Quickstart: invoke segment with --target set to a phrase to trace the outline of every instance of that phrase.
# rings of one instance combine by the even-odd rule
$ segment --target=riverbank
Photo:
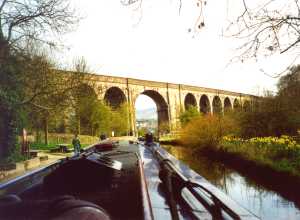
[[[159,142],[160,144],[171,145],[180,145],[180,140],[179,142],[180,136],[178,133],[172,133],[170,134],[164,135],[160,137],[159,138]]]
[[[292,138],[288,136],[282,136],[280,137],[261,137],[253,138],[245,140],[239,138],[229,137],[224,137],[217,148],[209,150],[216,151],[215,155],[216,154],[226,157],[235,158],[239,159],[239,161],[251,162],[258,167],[277,172],[281,175],[289,176],[300,179],[300,145]]]
[[[11,168],[5,169],[4,170],[0,168],[0,184],[2,184],[8,181],[17,177],[25,174],[34,170],[48,165],[58,160],[66,157],[66,154],[60,153],[55,153],[37,152],[37,156],[28,160],[23,161],[16,163],[12,163],[10,164]]]
[[[300,145],[288,136],[283,136],[280,138],[271,137],[261,138],[254,138],[247,140],[243,140],[238,138],[226,137],[222,140],[218,147],[212,148],[201,147],[197,148],[189,148],[196,154],[203,154],[208,157],[223,163],[241,172],[246,171],[247,175],[250,175],[255,178],[256,176],[264,182],[268,183],[270,179],[279,183],[279,187],[291,187],[296,188],[300,183]],[[170,139],[159,143],[163,144],[167,144],[175,146],[181,145],[179,140]]]
[[[177,139],[167,139],[165,140],[159,140],[159,143],[165,145],[172,145],[176,146],[181,144],[179,140]]]

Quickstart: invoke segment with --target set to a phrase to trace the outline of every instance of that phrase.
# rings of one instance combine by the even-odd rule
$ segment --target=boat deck
[[[37,180],[37,182],[34,186],[18,195],[23,201],[17,205],[11,207],[7,207],[2,211],[0,205],[0,219],[47,219],[49,215],[49,203],[60,196],[65,195],[69,195],[73,196],[77,199],[88,201],[98,205],[106,210],[112,219],[142,219],[142,205],[140,189],[140,180],[138,168],[138,144],[128,144],[128,141],[120,141],[112,151],[102,152],[112,160],[116,160],[122,163],[122,169],[119,171],[106,168],[98,172],[99,166],[94,169],[93,164],[87,163],[75,162],[71,169],[66,168],[62,172],[57,167],[55,175],[51,174],[41,180]]]

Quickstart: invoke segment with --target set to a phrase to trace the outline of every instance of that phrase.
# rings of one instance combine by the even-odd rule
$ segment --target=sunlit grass
[[[67,146],[67,147],[71,149],[73,148],[72,144],[72,140],[74,137],[74,135],[72,134],[64,134],[50,133],[48,139],[48,144],[46,144],[42,142],[34,142],[30,143],[30,149],[37,150],[44,150],[48,151],[52,149],[57,148],[59,144],[63,144]],[[86,135],[79,135],[79,139],[82,147],[86,147],[87,146],[95,143],[99,141],[99,137],[92,136]]]

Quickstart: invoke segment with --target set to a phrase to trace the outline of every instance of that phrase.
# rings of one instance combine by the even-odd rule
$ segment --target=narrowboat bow
[[[0,219],[113,219],[165,219],[259,219],[254,215],[240,206],[234,201],[199,175],[167,152],[157,144],[153,143],[146,146],[143,142],[121,141],[119,142],[104,142],[93,145],[78,156],[63,159],[45,167],[16,178],[0,186]]]

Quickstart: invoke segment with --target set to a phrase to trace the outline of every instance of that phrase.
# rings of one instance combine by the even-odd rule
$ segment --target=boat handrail
[[[183,175],[170,159],[167,159],[156,147],[152,146],[149,148],[153,153],[159,161],[161,170],[163,172],[169,172],[167,178],[162,176],[165,175],[160,172],[160,177],[163,182],[165,181],[164,185],[165,184],[169,185],[168,181],[171,181],[173,185],[180,189],[175,191],[178,193],[184,188],[188,189],[197,200],[202,203],[205,207],[214,217],[218,219],[222,219],[222,210],[228,214],[232,219],[241,219],[239,214],[230,208],[222,201],[212,192],[204,186],[199,183],[192,180]],[[201,195],[195,188],[199,189],[205,192],[205,194],[201,193]],[[171,214],[175,216],[174,211],[171,204]],[[209,197],[205,195],[206,193]],[[168,192],[171,193],[173,192]]]

